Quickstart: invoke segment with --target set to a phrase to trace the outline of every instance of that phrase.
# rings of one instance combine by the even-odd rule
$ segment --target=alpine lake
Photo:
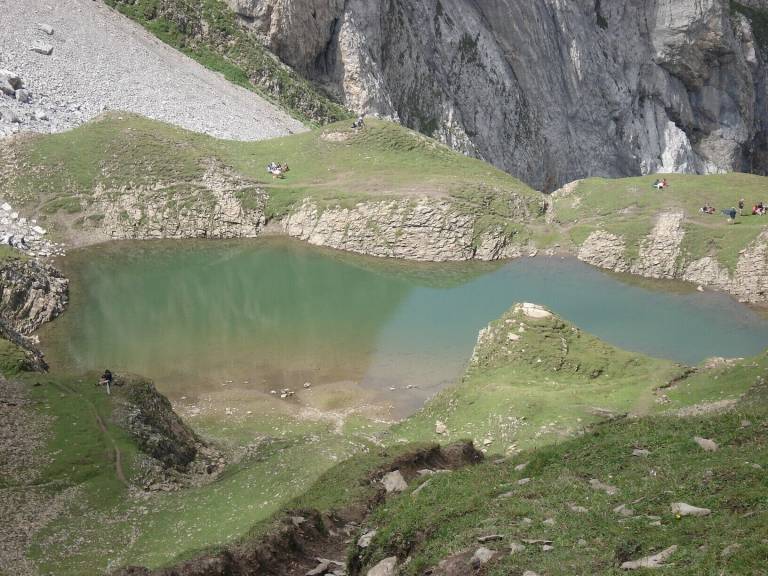
[[[417,264],[351,255],[313,247],[283,238],[266,238],[249,241],[153,241],[112,243],[73,251],[59,264],[71,279],[71,303],[65,314],[39,332],[50,366],[82,374],[105,369],[149,376],[188,418],[204,413],[256,418],[262,410],[298,413],[302,410],[326,412],[363,409],[368,415],[387,421],[410,415],[441,389],[461,378],[480,330],[516,302],[536,302],[616,346],[693,365],[709,357],[746,357],[768,349],[768,318],[725,294],[695,291],[694,287],[671,282],[653,282],[607,274],[570,258],[538,257],[500,263]]]

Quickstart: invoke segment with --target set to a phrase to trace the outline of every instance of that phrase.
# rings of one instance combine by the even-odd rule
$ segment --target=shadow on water
[[[157,380],[161,388],[171,396],[205,394],[230,381],[250,391],[302,387],[303,383],[356,382],[393,404],[398,415],[414,411],[432,394],[461,375],[479,330],[517,301],[540,302],[588,331],[620,347],[691,364],[710,356],[747,356],[768,348],[768,320],[722,294],[679,291],[679,284],[661,284],[663,291],[624,282],[572,259],[536,258],[491,265],[476,263],[437,265],[410,264],[341,254],[278,238],[242,242],[152,242],[111,244],[73,252],[63,264],[73,281],[70,310],[40,334],[53,365],[75,370],[112,368],[143,373]]]

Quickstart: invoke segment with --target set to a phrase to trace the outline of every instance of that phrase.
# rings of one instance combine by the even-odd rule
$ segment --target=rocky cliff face
[[[618,272],[629,272],[645,277],[663,279],[677,279],[712,288],[729,292],[744,302],[761,303],[768,301],[768,231],[764,231],[740,253],[734,270],[730,271],[713,257],[709,256],[693,260],[682,249],[685,236],[684,219],[683,214],[678,212],[661,213],[651,233],[640,242],[637,258],[629,257],[626,240],[621,236],[600,230],[591,233],[578,250],[578,258],[595,266]]]
[[[112,239],[191,238],[248,238],[257,236],[265,221],[266,194],[254,183],[246,180],[215,162],[210,162],[200,182],[195,184],[159,183],[151,188],[141,187],[135,189],[97,190],[94,195],[94,204],[90,208],[91,216],[85,219],[85,226],[90,227]]]
[[[0,264],[0,319],[16,332],[22,335],[29,335],[43,324],[57,317],[64,309],[68,300],[68,280],[62,276],[60,272],[51,266],[39,263],[32,260],[10,259]]]
[[[708,173],[729,170],[765,172],[768,167],[767,145],[766,62],[746,11],[727,0],[562,0],[476,2],[468,0],[382,0],[229,0],[231,6],[264,36],[270,48],[301,73],[322,84],[356,111],[396,116],[407,125],[433,135],[457,149],[481,157],[540,188],[553,189],[560,184],[589,175],[616,176],[656,172],[685,172]],[[764,0],[745,2],[758,10],[768,9]]]
[[[354,208],[337,207],[322,209],[309,199],[282,221],[283,230],[290,236],[306,241],[311,244],[375,256],[438,262],[478,259],[493,260],[521,256],[523,249],[516,241],[515,234],[500,225],[481,229],[478,216],[462,212],[447,199],[426,198],[358,203]],[[522,218],[526,209],[521,204]]]

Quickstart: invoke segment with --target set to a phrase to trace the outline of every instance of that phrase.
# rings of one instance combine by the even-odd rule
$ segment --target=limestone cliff
[[[538,187],[551,190],[563,183],[589,175],[617,176],[656,172],[685,172],[708,173],[729,170],[765,172],[768,168],[767,143],[766,59],[750,18],[768,7],[763,0],[749,0],[750,9],[728,0],[562,0],[474,2],[467,0],[428,0],[420,3],[396,0],[228,0],[231,5],[285,62],[324,86],[354,110],[398,117],[403,123],[437,137],[457,149],[481,157]]]
[[[689,256],[683,248],[685,235],[684,218],[682,212],[666,212],[658,215],[655,226],[647,237],[640,241],[638,255],[632,259],[629,253],[626,239],[619,235],[600,230],[593,231],[577,250],[578,259],[599,267],[618,272],[628,272],[649,278],[668,279],[677,279],[712,288],[729,292],[744,302],[761,303],[768,301],[768,231],[764,230],[740,253],[734,271],[730,270],[711,256],[694,259]]]
[[[492,260],[521,256],[523,247],[516,242],[515,232],[499,224],[482,229],[479,216],[463,212],[448,199],[424,198],[362,202],[351,208],[335,207],[322,209],[313,201],[307,200],[282,221],[283,230],[290,236],[306,241],[311,244],[375,256],[438,262],[472,260]],[[526,208],[522,203],[519,207],[521,220],[526,217]]]
[[[0,266],[0,318],[12,329],[22,335],[27,336],[42,325],[58,316],[64,309],[68,300],[68,280],[62,276],[60,272],[51,266],[34,261],[12,258],[4,261]]]

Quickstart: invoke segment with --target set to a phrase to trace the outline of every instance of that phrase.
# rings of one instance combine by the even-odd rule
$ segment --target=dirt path
[[[95,419],[97,425],[101,433],[112,447],[112,451],[115,468],[115,472],[117,477],[124,486],[129,487],[129,483],[124,472],[122,461],[122,453],[114,439],[110,433],[104,421],[98,412],[94,404],[87,399],[79,392],[75,390],[65,383],[60,383],[61,388],[65,389],[70,394],[79,396],[89,407]]]

